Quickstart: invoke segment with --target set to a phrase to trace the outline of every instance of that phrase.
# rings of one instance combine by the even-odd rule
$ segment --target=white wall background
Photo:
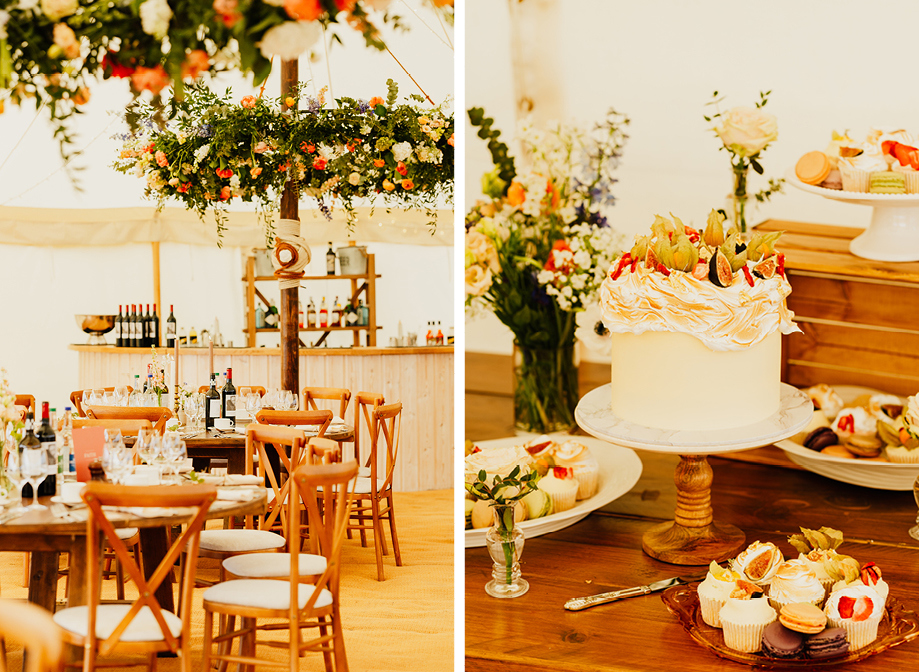
[[[851,129],[857,137],[878,124],[903,126],[919,137],[919,88],[909,83],[908,67],[914,50],[908,40],[896,40],[888,27],[919,24],[919,4],[908,0],[889,0],[881,4],[854,0],[739,2],[735,0],[643,0],[526,0],[520,7],[557,5],[558,58],[563,76],[557,84],[566,117],[587,122],[601,117],[610,106],[631,116],[630,136],[618,174],[617,204],[607,213],[612,225],[630,237],[649,228],[654,214],[672,212],[688,223],[701,224],[712,207],[722,207],[731,186],[730,160],[702,117],[715,89],[727,97],[721,108],[755,104],[760,90],[773,90],[767,109],[779,119],[779,138],[762,157],[767,177],[781,177],[804,152],[826,147],[831,131]],[[466,106],[483,106],[506,136],[514,127],[515,111],[507,2],[468,0],[466,14]],[[786,187],[786,193],[755,210],[749,222],[770,218],[864,227],[870,222],[870,208],[838,203]],[[467,350],[509,354],[513,337],[493,316],[466,322]],[[467,123],[467,209],[480,195],[480,176],[492,167],[485,143],[474,136]],[[763,188],[763,177],[750,185],[750,192]]]
[[[109,247],[21,247],[0,245],[0,268],[6,290],[0,294],[0,368],[7,368],[13,389],[61,407],[77,384],[77,354],[68,350],[67,344],[85,342],[86,336],[77,327],[73,314],[109,314],[124,302],[153,302],[151,248],[149,244]],[[110,80],[92,87],[92,99],[74,124],[82,156],[74,160],[84,191],[77,193],[64,171],[45,113],[37,116],[34,108],[9,106],[0,117],[0,205],[63,208],[93,208],[155,206],[142,198],[143,180],[115,172],[110,166],[120,144],[112,136],[125,130],[109,113],[121,109],[131,100],[126,80]],[[174,304],[177,318],[184,326],[209,327],[217,316],[225,339],[244,345],[243,252],[237,248],[218,248],[164,243],[161,247],[161,293],[167,315],[169,304]],[[452,301],[453,281],[452,248],[373,244],[367,250],[377,254],[378,282],[378,343],[388,343],[401,319],[405,332],[417,330],[429,320],[441,320],[445,331],[453,322]],[[331,81],[333,95],[363,98],[386,94],[386,78],[397,80],[402,96],[418,90],[389,54],[364,49],[361,36],[345,28],[340,32],[346,45],[333,45],[327,61],[320,45],[318,60],[310,64],[305,56],[300,62],[300,80],[313,80],[316,92]],[[412,29],[405,33],[382,29],[391,50],[437,104],[453,95],[453,52],[438,20],[416,0],[392,3]],[[210,84],[219,93],[230,85],[236,99],[256,91],[238,75],[226,75]],[[343,295],[349,283],[321,283],[304,291],[306,296]],[[313,249],[316,260],[306,273],[324,273],[326,245]],[[279,95],[279,75],[275,73],[266,84],[266,95]],[[280,296],[275,286],[263,282],[259,288],[270,297]],[[270,335],[262,335],[258,345],[277,345]],[[350,341],[335,333],[330,346]],[[344,228],[334,247],[344,244],[347,234]],[[300,209],[311,207],[304,199]]]

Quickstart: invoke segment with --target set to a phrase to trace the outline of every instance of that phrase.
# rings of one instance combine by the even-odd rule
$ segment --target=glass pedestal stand
[[[756,424],[726,430],[704,431],[681,431],[656,429],[624,421],[613,414],[610,407],[611,392],[609,384],[596,388],[581,399],[575,413],[576,420],[582,429],[600,439],[629,448],[681,455],[681,460],[676,469],[674,481],[677,489],[677,501],[674,520],[655,525],[643,534],[642,549],[650,556],[662,561],[679,565],[707,565],[713,560],[720,562],[736,555],[745,543],[745,533],[731,524],[715,522],[711,501],[713,474],[706,455],[763,447],[794,435],[804,429],[812,417],[813,407],[807,395],[791,386],[782,383],[779,410],[767,419]]]

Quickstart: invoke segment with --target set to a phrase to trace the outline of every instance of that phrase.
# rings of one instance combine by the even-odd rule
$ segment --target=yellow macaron
[[[807,153],[800,158],[796,165],[795,170],[797,178],[807,184],[814,185],[818,185],[824,181],[830,173],[831,167],[829,159],[824,152],[818,151],[813,151]]]

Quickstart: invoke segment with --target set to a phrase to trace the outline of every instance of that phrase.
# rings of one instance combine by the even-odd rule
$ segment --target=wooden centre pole
[[[299,356],[298,287],[281,290],[280,320],[281,344],[281,378],[282,388],[297,394],[299,390]],[[298,187],[291,179],[287,184],[281,196],[280,215],[282,219],[298,220]],[[298,60],[282,60],[281,65],[281,95],[285,98],[295,90],[298,84]],[[283,109],[288,109],[285,103]]]

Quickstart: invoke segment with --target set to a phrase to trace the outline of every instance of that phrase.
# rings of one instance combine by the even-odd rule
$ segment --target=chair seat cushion
[[[125,642],[163,641],[163,634],[149,607],[144,606],[132,620],[118,641]],[[96,637],[102,639],[108,638],[131,608],[130,604],[107,604],[97,606],[96,617]],[[52,618],[61,628],[84,637],[88,635],[88,606],[78,606],[57,611]],[[163,610],[163,616],[170,631],[177,638],[182,632],[182,620],[173,613]]]
[[[360,478],[370,478],[371,474],[371,468],[363,466],[359,467],[357,475]]]
[[[289,553],[272,553],[268,554],[249,554],[233,556],[223,560],[223,567],[232,574],[239,577],[252,578],[282,578],[290,576],[291,557]],[[321,555],[299,553],[299,575],[304,576],[311,576],[323,574],[327,565],[326,558]]]
[[[282,536],[266,530],[233,529],[229,530],[202,530],[200,534],[200,548],[204,550],[230,552],[241,552],[277,549],[285,546],[285,541]]]
[[[349,483],[349,492],[352,492],[356,494],[369,494],[373,491],[371,487],[372,483],[371,478],[367,477],[359,477],[355,479],[353,490]],[[385,479],[378,478],[377,483],[378,493],[382,488],[383,484],[385,483]],[[317,490],[322,491],[322,486],[318,486]]]
[[[116,533],[119,539],[124,540],[134,536],[139,532],[138,528],[130,527],[126,528],[117,528]]]
[[[290,609],[290,582],[270,579],[240,579],[222,582],[207,589],[203,594],[203,601],[237,606],[270,609]],[[315,589],[312,584],[298,584],[298,608],[303,608]],[[327,589],[322,589],[315,603],[316,609],[332,605],[332,595]]]

